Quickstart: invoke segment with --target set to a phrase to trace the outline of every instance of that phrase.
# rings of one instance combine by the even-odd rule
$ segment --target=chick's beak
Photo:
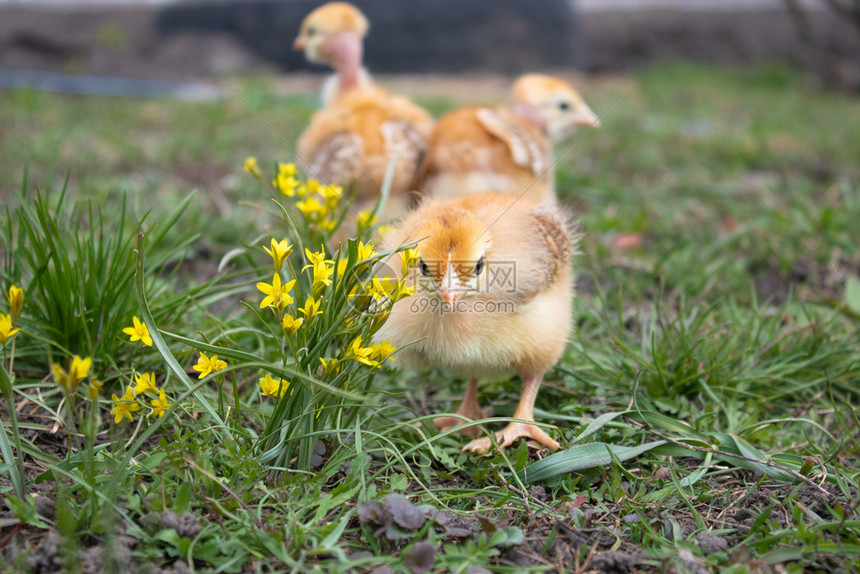
[[[576,125],[598,128],[602,125],[599,118],[591,109],[586,106],[579,110],[573,118],[573,123]]]
[[[303,51],[305,48],[305,41],[303,35],[298,35],[300,36],[297,36],[293,44],[293,50],[296,51]]]
[[[460,297],[461,294],[458,292],[453,292],[447,289],[442,289],[441,296],[444,302],[448,304],[449,306],[453,306],[457,301]]]

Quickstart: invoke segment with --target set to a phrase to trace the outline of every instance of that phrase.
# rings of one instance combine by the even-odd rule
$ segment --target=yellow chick
[[[309,176],[330,184],[341,185],[350,193],[354,185],[357,196],[356,211],[371,207],[379,197],[389,163],[396,158],[390,196],[382,218],[403,214],[410,201],[409,194],[433,124],[432,116],[403,96],[389,95],[385,90],[375,85],[362,66],[362,43],[369,27],[367,19],[356,7],[344,2],[333,2],[319,7],[305,18],[294,44],[295,49],[304,51],[308,60],[329,65],[337,72],[323,90],[324,108],[316,113],[298,142],[297,152],[309,169]]]
[[[512,93],[515,104],[513,108],[468,107],[450,112],[439,119],[431,135],[428,150],[419,172],[417,187],[423,194],[431,197],[446,198],[493,189],[523,194],[535,201],[554,200],[554,175],[551,167],[553,146],[570,136],[578,126],[599,127],[599,119],[570,85],[555,77],[536,74],[521,76],[514,84]]]
[[[471,194],[452,200],[428,200],[407,216],[385,239],[389,249],[424,237],[418,245],[421,259],[412,272],[418,288],[413,297],[397,302],[376,338],[390,341],[399,348],[398,363],[406,368],[439,367],[469,378],[465,399],[456,412],[473,419],[483,416],[477,400],[477,378],[516,373],[525,385],[513,418],[534,422],[533,407],[545,372],[560,359],[570,332],[572,317],[573,281],[570,259],[574,246],[569,220],[551,203],[541,203],[510,193],[485,192]],[[495,435],[503,448],[523,436],[555,450],[560,445],[535,424],[512,422]],[[492,444],[486,437],[469,442],[463,449],[484,454]],[[462,422],[452,417],[435,420],[437,428],[448,429]]]

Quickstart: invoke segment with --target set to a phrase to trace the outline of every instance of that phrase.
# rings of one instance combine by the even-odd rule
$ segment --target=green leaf
[[[164,542],[178,549],[181,543],[181,538],[175,529],[171,528],[171,529],[160,530],[159,532],[155,534],[154,539]]]
[[[588,436],[592,434],[616,418],[623,415],[631,413],[628,411],[621,411],[619,412],[613,412],[605,413],[592,420],[580,434],[571,441],[571,445],[579,442]]]
[[[190,511],[191,491],[191,487],[189,482],[183,482],[177,491],[176,495],[173,502],[173,510],[175,513],[180,515],[186,512]]]
[[[403,491],[408,487],[409,483],[408,477],[402,474],[398,473],[393,473],[390,478],[390,487],[392,491]]]
[[[490,540],[490,546],[509,547],[521,544],[524,540],[524,534],[522,530],[515,526],[508,526],[494,532]]]
[[[648,451],[665,444],[665,440],[658,440],[634,447],[628,447],[603,443],[590,443],[574,447],[551,455],[529,466],[518,474],[523,482],[533,482],[561,474],[604,466],[611,463],[613,455],[622,461],[633,458]]]
[[[10,494],[5,497],[7,505],[12,512],[18,517],[22,524],[26,524],[40,528],[47,529],[52,527],[43,521],[36,510],[34,501],[31,497],[19,498]]]

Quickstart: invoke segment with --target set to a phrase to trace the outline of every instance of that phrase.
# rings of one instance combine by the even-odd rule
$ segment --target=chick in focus
[[[369,28],[368,19],[355,7],[345,2],[332,2],[315,9],[303,21],[293,48],[303,51],[309,61],[329,65],[336,72],[323,89],[323,109],[314,114],[308,127],[300,137],[297,150],[300,157],[307,165],[310,177],[341,186],[351,193],[353,185],[357,194],[356,210],[369,208],[378,200],[389,162],[397,157],[389,199],[383,217],[400,215],[409,203],[409,192],[433,125],[432,116],[403,96],[391,95],[375,84],[362,66],[363,40]]]
[[[540,203],[511,193],[484,192],[471,194],[452,200],[426,200],[384,239],[389,249],[423,238],[418,245],[420,261],[413,271],[419,286],[413,297],[397,302],[377,336],[399,347],[398,362],[406,368],[439,367],[468,378],[466,396],[456,412],[474,420],[483,416],[477,397],[478,378],[516,373],[523,382],[523,390],[513,418],[534,422],[533,408],[544,375],[560,358],[571,330],[573,286],[570,258],[574,247],[569,222],[551,202]],[[554,450],[560,445],[535,424],[512,422],[495,435],[502,448],[524,436]],[[469,442],[463,449],[484,454],[493,443],[486,437]],[[435,420],[436,426],[444,431],[460,424],[462,420],[452,417]]]
[[[439,119],[431,135],[428,150],[418,175],[417,186],[424,196],[449,198],[490,189],[524,194],[535,201],[555,199],[554,176],[551,168],[553,145],[561,142],[572,134],[578,126],[600,127],[599,119],[570,85],[552,76],[531,74],[520,77],[514,84],[512,94],[515,103],[514,107],[467,107],[450,112]]]

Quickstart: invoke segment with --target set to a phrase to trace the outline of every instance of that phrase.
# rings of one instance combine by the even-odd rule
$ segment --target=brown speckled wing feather
[[[362,139],[359,135],[348,132],[340,132],[329,136],[314,149],[311,157],[306,159],[312,171],[311,177],[318,177],[326,183],[342,185],[356,178],[360,173],[364,152]]]
[[[547,284],[552,282],[556,277],[560,269],[569,265],[572,252],[572,241],[564,227],[563,223],[557,219],[543,214],[532,214],[532,218],[539,235],[545,243],[546,249],[545,255],[547,279]]]
[[[517,298],[521,304],[529,301],[549,287],[558,277],[567,272],[573,250],[573,241],[566,228],[564,222],[550,215],[533,212],[529,214],[531,227],[533,231],[534,259],[530,261],[529,273],[533,275],[528,282],[529,288],[518,291]]]
[[[385,143],[387,156],[392,159],[396,157],[413,171],[419,166],[427,147],[426,139],[411,121],[405,120],[391,120],[383,123],[380,127]]]

